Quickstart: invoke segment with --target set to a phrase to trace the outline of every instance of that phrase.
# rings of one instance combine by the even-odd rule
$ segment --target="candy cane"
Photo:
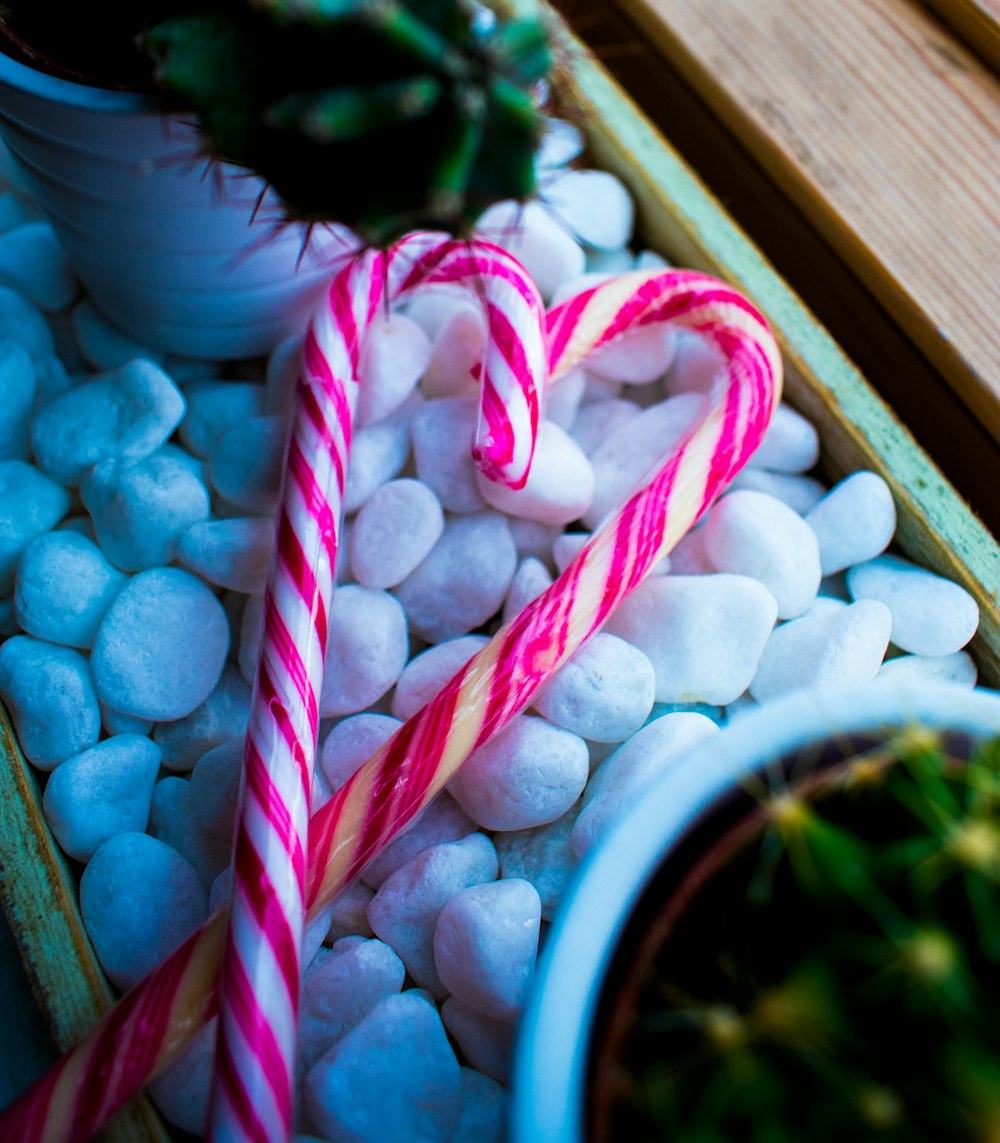
[[[248,729],[235,841],[227,943],[221,973],[220,1016],[207,1137],[219,1143],[283,1143],[291,1135],[309,810],[319,719],[319,703],[347,465],[364,338],[382,309],[423,283],[474,280],[482,289],[489,330],[473,456],[482,471],[515,488],[525,482],[537,435],[540,379],[545,371],[540,299],[532,283],[509,255],[495,247],[420,234],[403,241],[387,253],[374,250],[352,260],[337,274],[306,335],[271,569],[264,598],[261,645]]]
[[[591,351],[636,326],[662,320],[705,334],[726,355],[726,374],[709,397],[705,414],[650,479],[595,534],[554,584],[501,630],[432,700],[394,735],[313,818],[310,827],[307,903],[312,916],[447,783],[467,755],[528,706],[541,687],[703,512],[745,462],[762,437],[781,393],[781,357],[763,318],[742,296],[721,283],[697,273],[632,274],[590,290],[554,309],[548,319],[552,376],[563,375]],[[87,1138],[149,1077],[167,1065],[214,1010],[224,917],[218,913],[118,1004],[80,1046],[70,1052],[0,1118],[0,1139],[36,1138],[51,1143]]]

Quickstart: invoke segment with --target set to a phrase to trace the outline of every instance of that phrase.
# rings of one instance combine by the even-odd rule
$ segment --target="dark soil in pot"
[[[907,731],[891,741],[835,742],[782,762],[710,811],[669,855],[635,911],[618,949],[601,1002],[590,1072],[590,1140],[681,1140],[692,1143],[864,1140],[1000,1140],[1000,742],[974,750],[968,738]]]

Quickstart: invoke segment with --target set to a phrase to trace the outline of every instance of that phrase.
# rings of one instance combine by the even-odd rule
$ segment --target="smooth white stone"
[[[943,656],[961,649],[971,640],[978,626],[979,612],[975,599],[960,585],[896,556],[884,555],[850,569],[847,576],[848,588],[854,600],[878,600],[887,606],[892,616],[891,641],[902,650],[923,655]]]
[[[641,728],[651,711],[654,699],[654,666],[645,653],[636,646],[605,630],[594,635],[545,685],[533,703],[533,708],[551,722],[585,739],[602,742],[621,742]]]
[[[320,717],[350,714],[362,711],[376,702],[395,684],[408,659],[407,618],[399,601],[388,593],[354,585],[344,585],[335,591],[330,611],[326,658],[320,701]]]
[[[192,1135],[201,1135],[207,1120],[218,1021],[214,1018],[195,1033],[181,1056],[164,1072],[149,1084],[148,1091],[154,1103],[169,1123]]]
[[[551,117],[546,120],[544,130],[535,159],[537,167],[542,170],[562,167],[581,155],[584,147],[583,133],[577,125],[565,120]]]
[[[500,865],[500,875],[504,878],[520,878],[531,883],[539,894],[542,919],[551,921],[578,862],[570,844],[570,835],[582,805],[579,801],[554,822],[533,829],[499,832],[494,839]]]
[[[562,573],[591,538],[591,532],[573,532],[571,533],[563,533],[556,537],[552,547],[552,559],[558,573]]]
[[[243,510],[244,514],[271,514],[277,510],[288,427],[286,419],[279,416],[249,418],[225,430],[219,437],[208,459],[207,477],[215,491],[231,504]]]
[[[669,269],[671,265],[662,255],[655,251],[647,249],[641,251],[636,255],[635,262],[635,270],[656,271]]]
[[[311,1122],[326,1138],[361,1143],[447,1143],[461,1116],[462,1090],[459,1066],[434,1006],[417,993],[409,992],[383,999],[361,1021],[334,1045],[308,1073],[304,1087],[305,1108]]]
[[[195,765],[190,778],[190,811],[193,824],[198,834],[200,860],[196,864],[203,869],[202,862],[206,862],[210,872],[206,879],[210,882],[230,863],[234,825],[244,758],[244,738],[234,737],[205,752]]]
[[[371,937],[373,933],[367,918],[367,911],[374,895],[373,890],[360,881],[355,881],[339,894],[331,904],[330,924],[325,943],[332,944],[343,937],[354,936]]]
[[[293,407],[295,388],[301,365],[303,337],[297,333],[284,338],[272,351],[267,362],[265,374],[265,391],[263,413],[283,416],[290,415]]]
[[[39,409],[49,401],[73,388],[74,383],[62,361],[57,357],[51,355],[34,361],[36,377],[35,396],[35,409]]]
[[[14,590],[17,565],[24,551],[33,539],[54,527],[70,508],[71,500],[69,493],[29,464],[19,460],[0,461],[0,594],[8,595]]]
[[[548,299],[563,282],[578,277],[585,271],[585,256],[582,247],[549,207],[535,199],[524,203],[509,201],[497,203],[487,209],[479,219],[476,230],[483,238],[507,250],[523,265],[537,285],[543,298]]]
[[[147,738],[131,733],[109,738],[56,766],[46,785],[43,802],[46,819],[61,847],[69,857],[86,863],[104,842],[120,833],[145,831],[148,820],[153,789],[159,771],[160,749]]]
[[[0,284],[14,288],[46,312],[56,312],[68,309],[79,292],[80,284],[49,222],[36,221],[6,232],[0,238]]]
[[[443,535],[431,553],[415,571],[397,586],[396,595],[403,606],[412,632],[429,642],[438,642],[465,634],[484,623],[500,610],[516,570],[517,553],[506,519],[492,511],[475,515],[454,517],[447,521]]]
[[[634,208],[630,194],[619,179],[608,172],[590,169],[574,169],[567,171],[558,177],[547,181],[542,189],[543,198],[572,233],[589,246],[604,250],[619,250],[626,245],[631,237],[634,224]]]
[[[40,211],[33,199],[28,197],[29,191],[24,187],[24,193],[20,194],[9,188],[4,188],[0,194],[0,232],[6,233],[40,218]]]
[[[204,922],[207,916],[207,895],[193,867],[169,846],[143,833],[120,833],[98,848],[83,873],[80,885],[80,907],[84,924],[104,971],[118,988],[125,990],[143,978]]]
[[[394,313],[376,319],[369,327],[362,350],[360,375],[361,381],[356,412],[357,424],[361,426],[379,421],[399,408],[414,390],[431,358],[432,343],[423,330],[416,322],[402,314]]]
[[[509,879],[471,887],[455,894],[442,910],[436,924],[434,940],[435,963],[443,985],[455,996],[470,1007],[498,1019],[514,1018],[522,1008],[535,967],[541,918],[541,905],[538,893],[527,880]]]
[[[509,523],[510,531],[515,543],[518,558],[533,557],[546,564],[550,562],[552,546],[561,529],[521,518],[510,518]]]
[[[494,830],[523,829],[551,822],[568,810],[580,795],[587,781],[589,763],[586,745],[580,737],[556,726],[541,717],[521,715],[472,753],[449,783],[448,789],[470,817],[484,828]]]
[[[38,536],[29,544],[19,562],[15,584],[14,605],[18,623],[25,632],[50,642],[85,648],[91,646],[103,616],[127,578],[109,563],[97,546],[84,536],[70,531],[55,531]]]
[[[28,461],[31,456],[31,417],[36,398],[37,383],[36,368],[28,352],[23,345],[9,338],[0,339],[0,461]]]
[[[134,734],[146,737],[150,736],[155,724],[150,720],[141,719],[115,711],[111,708],[101,705],[101,715],[102,725],[109,736],[128,734]]]
[[[828,492],[822,482],[811,476],[773,472],[764,468],[746,467],[738,473],[729,486],[730,490],[745,489],[765,493],[781,501],[804,517]]]
[[[250,595],[247,600],[242,612],[239,631],[238,663],[241,674],[248,685],[252,686],[255,679],[262,633],[261,629],[263,606],[263,595]]]
[[[545,400],[545,418],[547,422],[557,425],[566,431],[570,432],[578,414],[586,387],[587,375],[582,369],[574,369],[559,378],[559,382],[548,390]]]
[[[817,536],[820,547],[821,566],[824,575],[829,575],[878,556],[886,549],[895,532],[896,513],[891,491],[885,480],[875,472],[859,471],[834,486],[827,495],[808,511],[805,517]]]
[[[415,394],[394,412],[376,423],[359,428],[353,433],[344,499],[344,508],[347,513],[354,513],[382,486],[400,474],[407,462],[410,446],[411,424],[423,406],[422,398]]]
[[[210,514],[210,498],[205,484],[184,464],[158,453],[139,460],[108,459],[99,463],[84,480],[81,490],[82,499],[90,513],[100,546],[109,560],[123,571],[139,571],[168,564],[174,558],[178,539],[191,525],[206,521]]]
[[[588,374],[585,369],[586,380],[582,402],[584,406],[594,402],[621,398],[625,387],[619,382],[614,382]]]
[[[705,550],[704,542],[705,538],[704,526],[699,525],[682,536],[669,555],[670,567],[673,574],[679,576],[691,576],[713,574],[717,570]]]
[[[613,272],[596,272],[586,271],[577,278],[564,282],[553,294],[549,302],[550,310],[583,292],[608,280],[613,276]]]
[[[889,640],[892,618],[888,607],[875,600],[865,600],[849,605],[823,596],[806,615],[776,627],[765,646],[757,672],[749,688],[751,696],[763,704],[797,689],[826,687],[851,684],[862,685],[875,677],[881,665]]]
[[[487,323],[482,307],[466,297],[463,304],[452,311],[450,317],[437,334],[421,383],[424,394],[429,397],[446,397],[462,394],[474,387],[485,354],[487,342]]]
[[[247,594],[263,591],[266,583],[271,553],[275,546],[275,528],[273,520],[262,517],[202,520],[192,524],[181,533],[174,544],[177,561],[213,584]]]
[[[265,391],[263,386],[246,382],[203,380],[186,385],[184,392],[187,403],[187,412],[178,429],[178,435],[182,444],[198,457],[208,458],[226,432],[235,426],[265,414]]]
[[[108,321],[88,297],[84,297],[73,309],[71,315],[71,327],[80,350],[88,363],[97,370],[110,370],[117,369],[139,358],[160,364],[164,361],[164,354],[132,338],[122,330]]]
[[[413,479],[401,479],[387,482],[367,500],[358,513],[351,531],[350,544],[350,564],[357,582],[369,588],[390,588],[400,583],[428,556],[444,531],[444,514],[439,500],[425,484]]]
[[[553,526],[563,526],[582,516],[590,506],[594,496],[595,476],[590,462],[578,444],[558,425],[548,421],[542,424],[528,477],[522,489],[512,489],[499,482],[490,481],[481,473],[477,473],[477,483],[483,499],[493,507],[511,516],[518,516]]]
[[[695,394],[684,394],[652,406],[612,430],[594,450],[591,456],[596,484],[596,488],[591,508],[583,515],[583,523],[593,529],[638,487],[641,479],[651,474],[652,467],[662,461],[703,413],[705,399]]]
[[[586,370],[596,376],[630,385],[647,385],[663,377],[669,367],[674,355],[676,343],[676,331],[661,324],[653,324],[646,326],[633,328],[610,344],[590,353],[586,360]]]
[[[55,353],[55,342],[49,325],[39,308],[19,291],[0,284],[0,339],[11,339],[23,345],[36,362]]]
[[[598,768],[588,784],[583,806],[571,832],[571,846],[577,857],[582,858],[665,771],[678,764],[688,749],[719,731],[716,723],[702,714],[680,712],[664,715],[651,722],[610,755]]]
[[[100,733],[100,712],[87,661],[78,651],[19,634],[0,644],[0,698],[9,710],[20,746],[28,760],[39,769],[51,770],[67,759],[95,745]]]
[[[332,792],[336,792],[395,732],[402,724],[401,720],[384,714],[370,713],[362,713],[343,718],[329,733],[323,743],[320,758],[320,765]]]
[[[972,689],[977,682],[977,667],[971,656],[964,650],[941,656],[913,655],[902,655],[884,662],[879,671],[879,677],[887,676],[900,680],[904,679],[917,681],[944,682]]]
[[[361,874],[364,884],[377,890],[389,876],[421,853],[433,846],[461,840],[476,832],[475,824],[447,792],[443,791],[372,860],[366,865]]]
[[[196,871],[206,892],[211,889],[221,870],[226,868],[229,858],[229,848],[220,859],[219,852],[214,852],[194,820],[191,784],[187,777],[168,776],[159,780],[154,787],[146,833],[177,851]],[[228,890],[222,900],[228,899]]]
[[[224,667],[218,683],[206,700],[187,716],[175,721],[158,723],[152,736],[162,752],[162,765],[170,770],[182,772],[191,771],[203,754],[230,739],[245,736],[249,717],[251,694],[250,688],[232,663]]]
[[[489,642],[488,636],[468,635],[448,640],[431,647],[417,655],[407,664],[397,682],[391,705],[392,715],[401,720],[407,720],[438,694],[445,684],[480,650]]]
[[[484,502],[476,481],[476,468],[471,451],[473,436],[478,418],[478,402],[476,397],[469,395],[426,402],[414,419],[412,431],[414,459],[417,475],[436,495],[445,509],[455,513],[474,513],[482,510]]]
[[[799,474],[809,471],[817,462],[819,455],[819,435],[813,424],[786,403],[780,403],[760,444],[749,460],[749,465],[779,472]]]
[[[375,934],[392,947],[401,958],[413,980],[440,1000],[446,995],[435,966],[433,946],[434,932],[439,912],[457,891],[496,879],[498,862],[494,846],[484,834],[474,833],[461,840],[430,847],[396,870],[382,883],[369,906],[368,919]]]
[[[745,576],[725,574],[685,576],[649,577],[614,611],[604,629],[622,638],[647,655],[655,678],[655,699],[660,702],[704,702],[721,706],[733,701],[749,686],[777,616],[777,604],[771,592],[760,582]]]
[[[209,589],[193,575],[178,568],[157,568],[135,575],[119,592],[106,613],[94,641],[91,665],[97,697],[105,704],[124,713],[158,722],[185,717],[208,698],[220,678],[229,646],[229,629],[224,609]]]
[[[79,484],[93,466],[104,460],[119,458],[137,460],[149,455],[163,445],[182,419],[185,409],[185,398],[169,376],[150,360],[133,360],[113,374],[100,376],[76,387],[50,401],[38,412],[33,425],[32,444],[39,466],[57,482],[70,485]]]
[[[673,359],[664,380],[664,391],[669,396],[690,392],[706,394],[725,376],[725,360],[722,354],[710,339],[703,335],[685,330],[677,332]]]
[[[461,1070],[462,1086],[462,1106],[459,1122],[448,1143],[504,1143],[508,1119],[507,1092],[499,1083],[482,1073],[464,1066]]]
[[[509,1083],[516,1026],[516,1022],[511,1020],[497,1020],[470,1008],[451,995],[441,1006],[441,1016],[448,1031],[457,1042],[464,1056],[473,1067],[503,1084]]]
[[[507,623],[550,586],[553,581],[553,577],[543,562],[537,558],[529,556],[521,561],[516,571],[505,601],[502,616],[503,622]]]
[[[587,455],[592,457],[596,449],[627,423],[639,416],[641,409],[634,401],[621,398],[611,398],[585,404],[579,413],[570,434]]]
[[[611,250],[605,250],[591,247],[586,250],[586,266],[587,272],[604,274],[610,277],[618,274],[630,272],[634,267],[634,258],[632,252],[627,248]]]
[[[383,998],[401,992],[405,975],[403,963],[392,949],[381,941],[350,938],[337,942],[319,967],[303,981],[300,1009],[298,1068],[306,1071],[340,1038],[363,1019]]]
[[[816,598],[821,577],[819,546],[814,532],[804,520],[784,503],[766,494],[747,490],[738,490],[725,496],[712,508],[704,525],[704,550],[718,571],[750,576],[764,584],[777,601],[779,619],[792,618],[804,613]]]

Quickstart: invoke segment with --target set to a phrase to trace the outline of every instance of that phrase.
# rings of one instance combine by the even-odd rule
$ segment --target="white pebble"
[[[42,312],[21,293],[6,286],[0,285],[0,340],[9,338],[22,344],[36,362],[55,353],[55,344],[52,332]]]
[[[540,897],[534,887],[526,880],[508,879],[475,886],[459,891],[443,908],[438,918],[434,939],[435,963],[443,985],[462,1002],[497,1019],[514,1018],[522,1008],[535,969],[541,917]]]
[[[398,600],[388,593],[354,585],[345,585],[335,591],[329,616],[329,627],[319,713],[324,717],[357,713],[377,702],[394,684],[405,666],[409,654],[406,616]]]
[[[147,830],[148,834],[177,851],[195,870],[206,891],[213,887],[213,882],[229,861],[229,845],[221,860],[206,840],[194,819],[191,783],[187,778],[169,776],[159,780],[154,787]]]
[[[502,616],[503,622],[507,623],[550,586],[553,581],[552,575],[542,561],[534,557],[530,556],[521,560],[516,571],[505,601]]]
[[[747,489],[768,494],[781,501],[804,517],[827,493],[827,487],[816,478],[807,475],[782,473],[748,466],[742,469],[729,485],[730,489]]]
[[[431,803],[372,860],[366,865],[361,874],[364,883],[374,889],[378,889],[387,877],[430,847],[463,839],[476,832],[475,824],[447,792],[443,790]]]
[[[79,290],[79,282],[50,224],[41,221],[27,223],[0,236],[0,283],[18,290],[44,311],[56,312],[68,309],[75,299]]]
[[[476,513],[485,506],[476,481],[476,468],[471,451],[473,435],[478,419],[478,403],[476,397],[470,395],[428,401],[414,417],[412,431],[414,459],[417,477],[433,491],[447,511],[457,513]]]
[[[639,730],[651,711],[654,699],[654,667],[647,655],[635,645],[605,631],[596,634],[561,667],[534,700],[534,709],[554,724],[586,739],[601,742],[620,742]]]
[[[533,557],[543,562],[549,562],[553,543],[560,533],[560,529],[522,518],[510,518],[509,523],[511,535],[519,558]]]
[[[204,380],[185,386],[187,412],[178,429],[178,435],[184,446],[197,456],[208,459],[226,430],[264,414],[264,389],[262,385],[245,382]]]
[[[441,539],[430,554],[413,573],[398,585],[396,593],[405,610],[412,632],[429,642],[437,642],[465,634],[484,623],[500,610],[516,570],[517,554],[506,518],[490,512],[467,516],[457,516],[447,521]]]
[[[462,1107],[459,1122],[448,1143],[504,1143],[508,1116],[508,1093],[499,1083],[482,1073],[464,1066],[461,1070],[462,1084]]]
[[[77,651],[23,635],[7,639],[0,647],[0,698],[8,707],[21,748],[29,761],[41,770],[51,770],[70,757],[96,745],[100,732],[100,712],[87,660]]]
[[[209,697],[221,674],[230,642],[226,613],[210,590],[192,574],[177,568],[157,568],[137,574],[120,591],[106,613],[95,638],[91,662],[95,690],[103,703],[124,713],[157,721],[184,718]]]
[[[578,368],[570,371],[559,378],[559,383],[549,388],[545,400],[545,419],[547,423],[552,423],[569,432],[576,420],[586,387],[587,375],[584,370]]]
[[[461,1112],[462,1090],[459,1066],[434,1005],[413,991],[383,999],[310,1070],[304,1086],[305,1108],[310,1120],[325,1137],[360,1143],[384,1143],[388,1138],[403,1143],[448,1143]]]
[[[562,167],[581,155],[584,147],[583,133],[577,125],[565,120],[550,117],[545,120],[544,130],[535,159],[537,166],[542,170]]]
[[[421,383],[424,394],[429,397],[444,397],[457,395],[468,391],[474,384],[484,358],[487,341],[487,329],[486,320],[481,307],[470,302],[454,311],[435,339],[430,358]]]
[[[200,857],[199,866],[204,869],[202,862],[207,863],[210,882],[230,861],[234,825],[244,758],[244,738],[234,737],[205,752],[194,767],[189,783],[191,795],[190,810],[192,823],[198,834]]]
[[[430,340],[418,324],[402,314],[395,313],[377,319],[370,326],[363,346],[360,371],[361,382],[357,405],[357,424],[361,426],[376,422],[398,409],[414,390],[430,359],[432,347]]]
[[[891,492],[885,480],[875,472],[859,471],[841,481],[806,514],[805,518],[816,534],[819,542],[822,573],[826,576],[881,555],[892,539],[896,524],[896,512]]]
[[[120,833],[98,848],[83,873],[80,885],[80,906],[84,924],[104,971],[118,988],[125,990],[143,978],[206,920],[208,896],[192,866],[170,847],[144,833]]]
[[[178,561],[213,584],[247,594],[264,591],[271,553],[275,545],[275,528],[272,520],[261,517],[221,519],[205,519],[191,524],[176,538],[175,553]]]
[[[523,203],[508,201],[497,203],[487,209],[477,222],[477,232],[487,240],[508,250],[526,269],[537,285],[543,298],[549,298],[563,282],[577,277],[585,271],[585,253],[575,238],[548,207],[534,199]]]
[[[634,401],[618,398],[612,398],[592,402],[583,406],[573,424],[571,435],[588,456],[593,456],[594,452],[614,433],[627,423],[639,416],[641,409]]]
[[[251,694],[250,689],[234,665],[226,664],[218,683],[209,696],[187,716],[175,721],[158,723],[153,733],[153,739],[161,749],[163,766],[174,771],[191,771],[203,754],[231,738],[245,736],[249,714]]]
[[[594,497],[595,476],[590,462],[580,447],[562,428],[552,422],[543,422],[529,473],[523,488],[512,489],[499,482],[490,481],[481,473],[476,474],[479,490],[485,501],[495,508],[510,515],[519,516],[554,526],[563,526],[582,516],[590,506]]]
[[[605,171],[589,169],[573,169],[545,183],[542,192],[543,198],[568,228],[582,242],[598,249],[616,251],[624,247],[631,237],[634,224],[634,207],[628,191],[617,177]]]
[[[583,806],[571,832],[571,845],[575,854],[581,859],[666,770],[674,766],[687,750],[707,737],[718,732],[718,726],[710,719],[698,713],[676,712],[655,719],[616,750],[601,764],[588,784]]]
[[[778,607],[772,594],[763,584],[746,576],[723,574],[684,576],[648,577],[614,612],[604,628],[640,649],[649,657],[655,677],[655,700],[661,702],[704,702],[721,706],[735,700],[748,686],[757,669],[762,651],[775,623]]]
[[[682,536],[670,553],[669,557],[671,572],[677,576],[689,576],[713,574],[716,570],[704,547],[705,534],[704,527],[700,524]]]
[[[183,464],[168,455],[156,454],[139,460],[107,459],[98,464],[82,483],[81,496],[90,513],[100,546],[109,560],[123,571],[138,571],[167,564],[173,559],[178,538],[190,525],[207,520],[210,513],[210,498],[204,483]]]
[[[461,840],[430,847],[392,873],[380,886],[369,907],[368,918],[374,932],[395,950],[403,961],[411,978],[440,1000],[446,994],[435,967],[433,947],[434,930],[441,910],[456,892],[473,885],[495,880],[499,868],[495,848],[484,834],[474,833]]]
[[[303,982],[300,1010],[299,1039],[299,1068],[309,1069],[330,1046],[356,1025],[381,999],[401,992],[405,975],[403,963],[392,949],[383,942],[352,937],[337,942],[329,955]]]
[[[975,599],[961,586],[897,556],[884,555],[849,569],[847,580],[851,596],[856,600],[878,600],[887,606],[892,616],[891,641],[902,650],[922,655],[943,656],[961,649],[971,640],[978,626],[979,612]]]
[[[785,504],[766,494],[747,490],[738,490],[723,497],[712,509],[704,526],[704,549],[718,571],[753,577],[765,585],[777,601],[779,618],[792,618],[805,612],[816,598],[821,577],[819,546],[814,532],[802,518]]]
[[[345,718],[330,730],[323,743],[320,758],[320,765],[332,792],[339,790],[347,781],[395,732],[402,724],[401,720],[384,714],[372,713],[360,713]]]
[[[109,563],[97,546],[84,536],[70,531],[54,531],[37,537],[28,545],[18,565],[15,586],[14,604],[18,622],[25,632],[51,642],[86,648],[91,646],[103,617],[115,596],[126,581],[126,577]]]
[[[374,895],[373,890],[358,880],[348,885],[331,903],[329,928],[324,943],[332,944],[346,936],[372,937],[373,933],[367,919],[367,911]]]
[[[655,251],[647,249],[639,252],[635,259],[635,270],[655,271],[670,269],[670,264],[662,255]]]
[[[35,366],[25,347],[10,338],[0,339],[0,461],[20,460],[27,461],[31,456],[30,437],[31,414],[35,402],[37,383]]]
[[[480,650],[490,641],[487,636],[469,635],[447,640],[429,648],[417,655],[407,664],[398,680],[392,701],[392,714],[400,720],[409,719],[428,702],[435,697],[448,681]]]
[[[217,1020],[213,1018],[193,1035],[182,1055],[164,1072],[151,1082],[148,1089],[154,1103],[169,1123],[193,1135],[200,1135],[205,1128],[210,1094],[217,1028]]]
[[[285,338],[275,346],[268,359],[265,372],[265,390],[263,412],[267,414],[285,416],[292,412],[296,384],[301,366],[303,337],[297,333]]]
[[[591,508],[582,518],[586,527],[594,528],[633,491],[654,465],[663,460],[702,414],[705,399],[696,394],[685,394],[651,406],[612,430],[594,450],[591,458],[596,482],[596,489]]]
[[[245,681],[252,686],[255,680],[262,631],[263,595],[255,595],[248,596],[240,620],[240,641],[238,651],[238,663],[240,671]]]
[[[357,514],[350,536],[350,560],[352,572],[358,583],[370,588],[392,588],[407,577],[431,552],[444,530],[444,514],[439,500],[425,484],[413,479],[399,479],[384,484],[365,503]]]
[[[888,644],[892,619],[888,607],[875,600],[866,600],[849,605],[824,597],[805,615],[777,627],[765,646],[757,672],[749,688],[750,694],[759,702],[763,703],[799,689],[855,684],[862,685],[872,680],[878,672]]]
[[[213,488],[227,501],[248,513],[273,513],[278,505],[288,421],[279,416],[251,417],[227,429],[218,439],[208,459],[208,477]]]
[[[605,250],[591,247],[586,250],[586,270],[591,273],[601,273],[611,276],[632,271],[634,267],[634,257],[631,251],[627,248],[612,250]]]
[[[668,372],[664,380],[664,392],[670,396],[686,392],[709,393],[725,372],[725,360],[719,349],[704,335],[681,329],[677,334],[674,356]]]
[[[541,915],[544,920],[551,921],[577,864],[577,859],[570,845],[570,836],[581,806],[579,802],[556,821],[531,829],[496,833],[494,840],[500,864],[500,875],[504,878],[519,878],[531,883],[538,893],[541,904]]]
[[[944,656],[902,655],[884,662],[879,671],[879,677],[935,682],[945,682],[972,689],[977,682],[977,667],[971,656],[966,651],[958,651]]]
[[[776,409],[772,420],[760,444],[749,460],[748,465],[785,473],[805,473],[815,465],[819,456],[819,435],[812,423],[785,403],[781,403]]]
[[[72,309],[71,322],[76,341],[86,360],[97,370],[110,370],[119,368],[138,358],[162,364],[164,355],[130,337],[118,327],[110,323],[96,307],[89,297],[85,297]]]
[[[441,1013],[445,1026],[458,1044],[464,1056],[473,1067],[501,1083],[509,1083],[514,1041],[517,1021],[494,1019],[469,1007],[451,995],[442,1004]]]
[[[562,573],[592,537],[590,532],[572,532],[570,533],[563,533],[556,537],[552,547],[552,559],[558,573]]]
[[[43,806],[47,821],[64,852],[76,860],[86,863],[101,845],[112,837],[125,832],[143,832],[147,825],[152,795],[160,764],[160,749],[146,737],[123,733],[110,738],[68,759],[56,767],[46,785]]]
[[[347,513],[354,513],[384,484],[399,475],[406,463],[409,454],[411,421],[424,406],[415,400],[406,404],[377,423],[361,427],[353,433],[344,499],[344,508]]]
[[[633,328],[608,345],[590,353],[586,360],[586,368],[588,372],[602,378],[634,385],[646,385],[663,377],[670,365],[675,351],[676,331],[659,323],[647,326]]]
[[[449,790],[469,816],[482,827],[493,830],[523,829],[553,821],[570,808],[583,790],[590,769],[586,745],[581,738],[537,716],[521,715],[472,753],[449,783]]]

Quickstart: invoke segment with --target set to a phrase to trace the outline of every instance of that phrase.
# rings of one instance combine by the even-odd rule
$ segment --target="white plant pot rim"
[[[634,906],[668,849],[712,801],[750,771],[804,743],[834,732],[871,731],[912,718],[937,729],[949,727],[985,737],[1000,732],[1000,693],[983,690],[969,691],[949,685],[927,685],[884,680],[863,687],[798,693],[742,716],[735,724],[695,747],[656,783],[583,862],[549,932],[519,1031],[513,1074],[512,1140],[516,1143],[580,1143],[586,1136],[584,1109],[592,1028],[603,981],[619,937]]]
[[[104,88],[55,76],[45,71],[23,63],[0,50],[0,83],[56,104],[110,113],[159,115],[158,111],[144,93]]]

